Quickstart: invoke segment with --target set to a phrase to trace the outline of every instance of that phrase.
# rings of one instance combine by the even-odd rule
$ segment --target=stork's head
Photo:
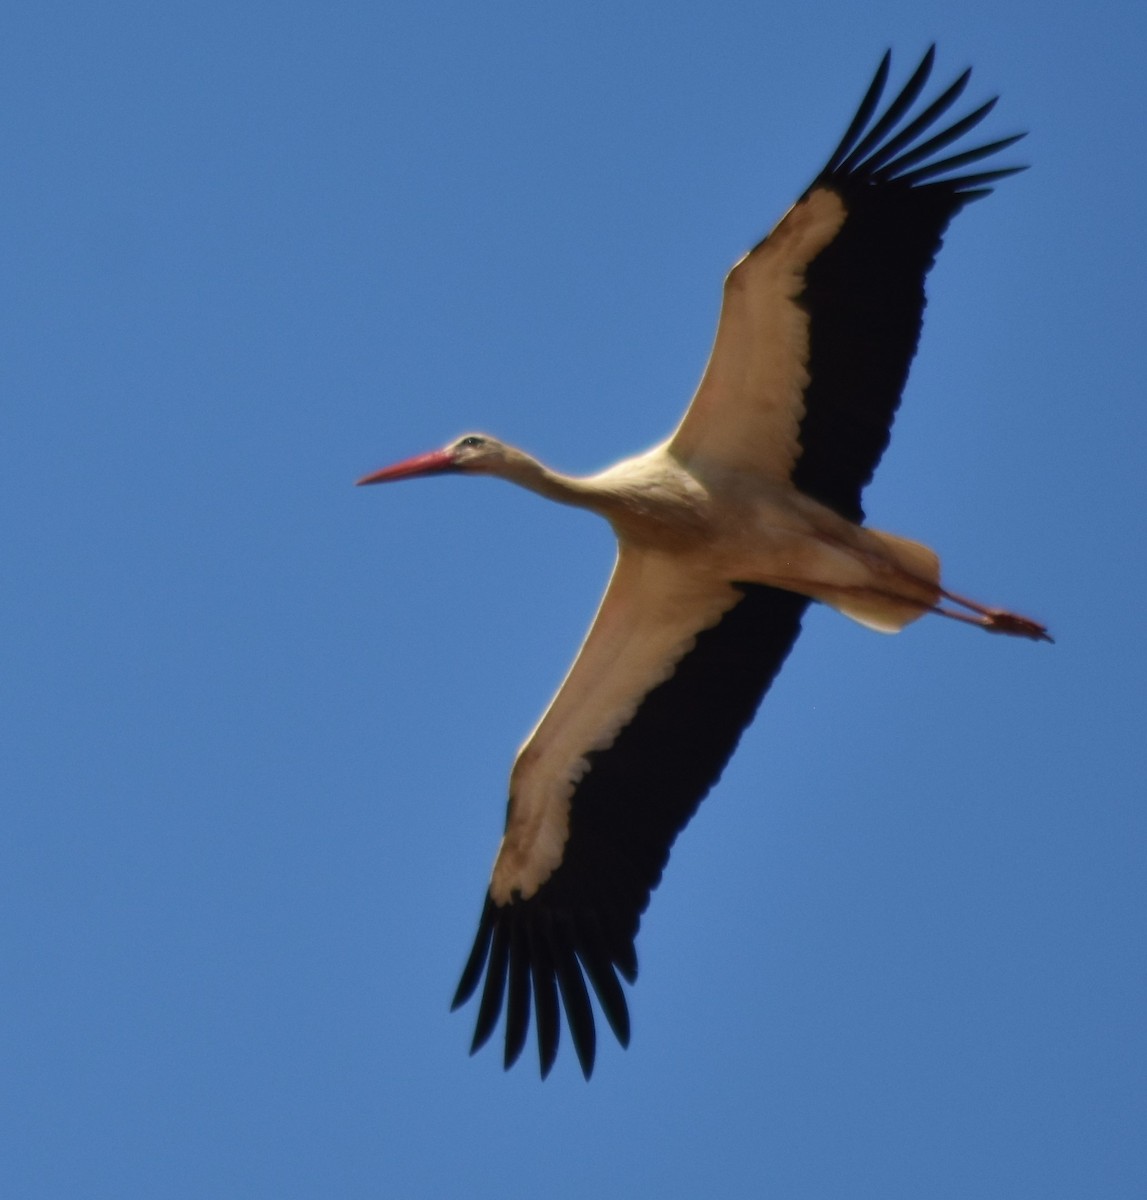
[[[369,474],[357,480],[359,486],[436,474],[457,472],[476,473],[496,473],[505,465],[509,452],[507,447],[497,440],[487,435],[473,433],[462,436],[444,448],[410,458]]]

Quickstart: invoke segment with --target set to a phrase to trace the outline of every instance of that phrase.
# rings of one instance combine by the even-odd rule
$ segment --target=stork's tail
[[[931,548],[907,538],[866,527],[863,532],[878,544],[878,554],[887,571],[887,588],[873,587],[840,592],[832,601],[834,607],[859,623],[880,632],[895,633],[934,608],[941,595],[939,557]]]

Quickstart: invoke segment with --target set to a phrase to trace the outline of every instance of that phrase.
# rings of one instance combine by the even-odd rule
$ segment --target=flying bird
[[[696,393],[675,432],[655,448],[587,478],[567,477],[486,434],[467,434],[447,446],[366,475],[360,485],[447,473],[499,476],[555,501],[595,511],[611,522],[618,540],[618,559],[593,624],[567,676],[512,766],[506,822],[474,943],[454,999],[455,1009],[482,987],[471,1053],[487,1042],[505,1012],[504,1066],[510,1067],[523,1051],[533,1013],[542,1077],[556,1061],[562,1013],[586,1079],[595,1065],[596,1030],[589,989],[621,1045],[629,1044],[630,1020],[621,980],[635,982],[637,929],[676,838],[716,781],[797,637],[807,604],[817,600],[874,629],[893,633],[926,613],[938,613],[997,633],[1050,641],[1043,624],[957,595],[941,586],[939,557],[923,544],[864,526],[861,495],[883,453],[920,332],[927,276],[952,216],[1022,167],[964,170],[1017,142],[1022,134],[941,155],[988,115],[995,98],[949,124],[942,120],[968,85],[968,70],[928,103],[917,104],[933,67],[933,46],[900,92],[879,112],[891,64],[886,53],[846,133],[820,173],[769,234],[731,269],[725,282],[715,343]]]

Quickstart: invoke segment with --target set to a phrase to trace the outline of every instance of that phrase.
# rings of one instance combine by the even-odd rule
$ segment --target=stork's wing
[[[697,586],[664,557],[624,547],[588,638],[562,687],[514,766],[506,828],[474,945],[453,1004],[465,1003],[485,976],[472,1050],[486,1043],[506,1007],[505,1066],[517,1060],[527,1038],[532,1002],[543,1077],[553,1064],[559,1040],[559,993],[582,1069],[588,1079],[595,1056],[595,1023],[585,981],[589,980],[607,1019],[622,1044],[629,1042],[629,1015],[618,975],[633,983],[637,972],[634,940],[652,889],[657,885],[674,840],[718,777],[797,636],[807,599],[792,593],[754,585]]]
[[[812,185],[766,238],[734,267],[727,278],[715,345],[697,393],[669,448],[685,462],[743,469],[786,480],[853,520],[862,519],[861,494],[883,453],[918,339],[925,302],[924,283],[950,219],[966,204],[991,192],[988,184],[1024,168],[952,174],[1018,141],[1020,134],[943,157],[937,155],[979,123],[995,105],[995,98],[953,123],[931,132],[964,90],[970,70],[912,117],[908,117],[933,68],[933,47],[896,98],[874,119],[888,76],[890,57],[887,53],[844,138]]]

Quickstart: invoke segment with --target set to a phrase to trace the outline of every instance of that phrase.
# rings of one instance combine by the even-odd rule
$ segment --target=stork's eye
[[[460,440],[459,446],[474,448],[485,445],[485,439],[478,436],[466,436]]]

